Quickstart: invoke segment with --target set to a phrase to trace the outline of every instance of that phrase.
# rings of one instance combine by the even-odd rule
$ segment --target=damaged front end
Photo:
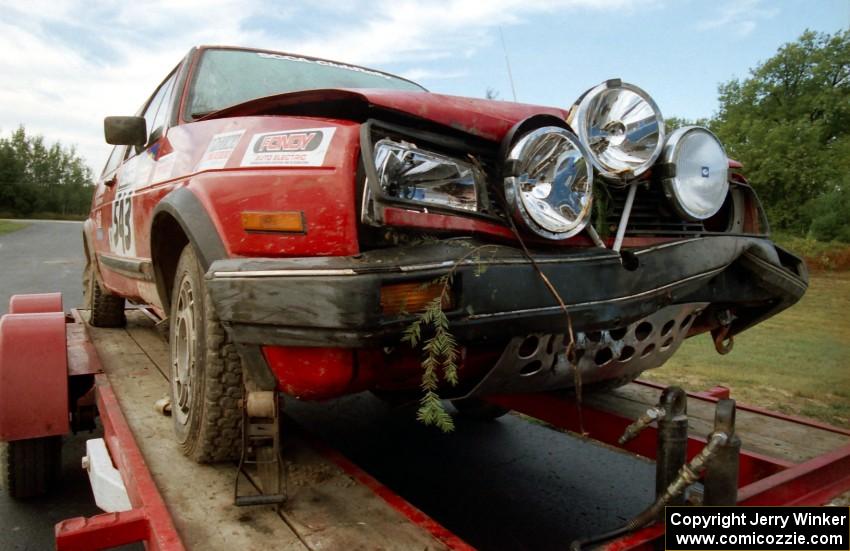
[[[384,350],[381,356],[391,371],[392,353],[422,304],[411,299],[406,308],[396,308],[387,301],[388,290],[407,290],[413,297],[454,266],[455,271],[445,312],[457,341],[470,351],[466,359],[474,362],[475,350],[503,350],[488,376],[482,373],[461,385],[457,391],[472,394],[572,387],[572,368],[563,358],[567,329],[564,314],[522,250],[516,246],[487,244],[480,255],[456,263],[469,250],[487,243],[466,237],[377,249],[351,257],[304,259],[228,259],[214,262],[206,277],[220,316],[236,342],[250,345]],[[762,238],[736,236],[697,237],[633,249],[635,269],[624,269],[619,255],[609,249],[587,248],[532,254],[535,262],[567,303],[576,333],[577,365],[587,382],[630,377],[666,362],[685,337],[722,328],[727,338],[795,303],[807,289],[803,262]],[[360,381],[362,387],[381,381]]]
[[[572,387],[578,370],[584,383],[624,382],[667,361],[687,337],[710,332],[719,352],[729,352],[733,336],[799,301],[808,286],[803,261],[772,243],[759,200],[717,138],[706,128],[686,127],[667,136],[660,110],[642,89],[613,79],[586,92],[563,119],[550,112],[524,117],[494,137],[496,123],[491,120],[487,131],[458,124],[450,127],[411,113],[373,110],[361,121],[359,187],[359,254],[347,257],[278,259],[226,259],[213,263],[206,277],[220,316],[236,342],[251,346],[355,350],[337,387],[325,397],[368,388],[404,389],[418,386],[419,376],[397,376],[401,365],[419,364],[415,353],[399,354],[399,343],[405,330],[434,296],[425,292],[450,272],[452,281],[441,307],[461,348],[459,386],[449,390],[452,398]],[[574,357],[566,360],[572,326]],[[559,298],[569,312],[569,324]]]

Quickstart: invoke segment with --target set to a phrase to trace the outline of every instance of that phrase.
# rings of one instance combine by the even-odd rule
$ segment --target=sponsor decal
[[[336,129],[330,127],[274,132],[254,135],[242,159],[241,166],[322,166],[328,148]]]
[[[155,163],[152,157],[146,152],[131,157],[122,167],[119,179],[118,190],[134,189],[146,185],[153,171]]]
[[[220,169],[225,166],[244,133],[244,129],[225,133],[215,134],[212,138],[206,150],[199,163],[196,171],[215,169]]]
[[[173,170],[175,162],[176,156],[173,152],[160,158],[156,163],[153,174],[152,183],[156,183],[168,180],[172,177]]]

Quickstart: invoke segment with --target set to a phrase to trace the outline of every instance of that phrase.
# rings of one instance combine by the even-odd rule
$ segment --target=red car
[[[461,411],[494,416],[501,413],[478,398],[494,393],[540,391],[573,387],[578,378],[590,388],[614,387],[666,362],[686,337],[710,331],[720,352],[728,352],[734,335],[798,301],[808,285],[804,263],[771,242],[759,200],[715,136],[705,128],[687,127],[667,134],[660,111],[648,93],[615,79],[589,89],[570,110],[435,94],[410,81],[375,70],[304,56],[237,48],[201,47],[190,50],[134,117],[108,117],[105,122],[106,141],[115,146],[98,183],[85,229],[87,298],[94,326],[123,325],[125,300],[151,305],[170,325],[172,412],[178,441],[186,454],[201,462],[230,458],[238,452],[243,388],[275,390],[308,401],[370,390],[389,396],[419,390],[426,369],[431,369],[424,386],[455,402]]]

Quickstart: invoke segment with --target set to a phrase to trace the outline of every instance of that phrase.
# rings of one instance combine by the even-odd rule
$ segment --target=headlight
[[[703,220],[711,217],[722,207],[728,191],[728,161],[724,148],[715,135],[705,128],[692,126],[677,129],[671,135],[664,148],[662,159],[667,166],[663,179],[665,193],[681,216],[691,220]]]
[[[439,154],[419,149],[413,144],[386,139],[382,139],[375,144],[375,163],[380,187],[389,197],[463,210],[476,211],[478,207],[477,180],[483,181],[483,174],[471,164]]]
[[[593,163],[603,177],[610,179],[626,179],[639,176],[651,166],[659,156],[664,143],[664,120],[658,107],[648,94],[636,86],[616,80],[609,80],[586,92],[572,112],[570,120],[582,143],[588,148]]]
[[[552,239],[564,239],[579,233],[588,222],[592,203],[593,173],[581,144],[574,134],[562,128],[551,126],[537,129],[520,138],[509,152],[507,162],[510,172],[505,179],[506,196],[515,217],[537,234]]]

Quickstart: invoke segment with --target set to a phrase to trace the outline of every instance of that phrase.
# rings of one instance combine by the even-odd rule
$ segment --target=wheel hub
[[[172,353],[172,384],[174,400],[172,408],[176,420],[183,425],[187,424],[193,400],[192,374],[195,370],[195,362],[194,345],[196,338],[194,294],[189,279],[183,279],[177,299],[176,314],[174,321],[175,328],[171,343]]]

